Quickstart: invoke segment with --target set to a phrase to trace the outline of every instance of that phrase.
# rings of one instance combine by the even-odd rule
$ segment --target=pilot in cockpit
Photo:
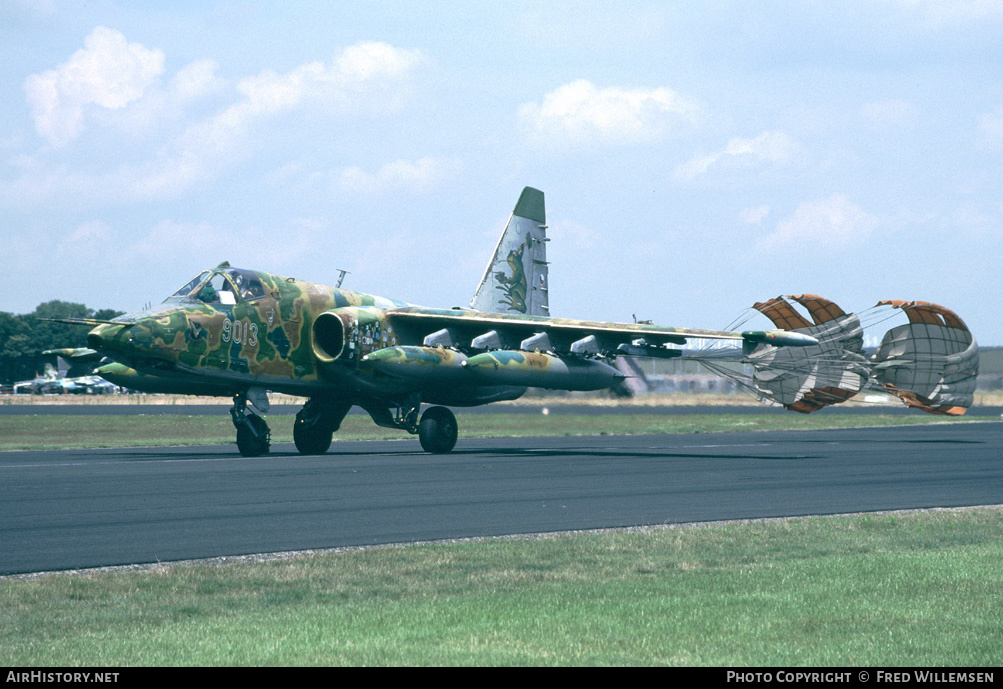
[[[218,295],[211,283],[207,283],[197,294],[197,298],[204,303],[213,303],[219,301]]]
[[[204,303],[209,304],[216,304],[231,305],[236,304],[236,296],[230,283],[222,274],[216,274],[198,293],[197,298]]]

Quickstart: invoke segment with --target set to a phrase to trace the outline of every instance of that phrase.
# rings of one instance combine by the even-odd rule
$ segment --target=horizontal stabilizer
[[[61,357],[74,363],[83,363],[99,361],[103,358],[102,354],[93,349],[87,348],[61,348],[57,349],[46,350],[41,353],[44,355],[53,355]]]

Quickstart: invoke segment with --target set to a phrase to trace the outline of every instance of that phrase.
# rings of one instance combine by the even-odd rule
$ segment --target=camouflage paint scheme
[[[579,391],[590,391],[606,389],[623,380],[625,376],[614,368],[600,361],[573,357],[562,358],[540,352],[512,351],[501,350],[483,353],[469,358],[463,366],[474,375],[484,380],[518,385]]]
[[[392,346],[384,349],[377,350],[365,356],[363,360],[364,364],[384,373],[417,380],[435,380],[441,382],[467,380],[464,368],[467,357],[460,352],[442,347],[407,346]]]
[[[751,341],[780,338],[775,344],[812,345],[785,331],[742,333],[555,318],[549,317],[544,194],[527,186],[519,198],[468,309],[431,309],[380,297],[223,264],[199,274],[156,308],[106,321],[90,319],[58,319],[93,327],[87,339],[92,352],[109,358],[99,371],[113,382],[139,390],[234,397],[232,416],[241,453],[253,457],[268,452],[270,432],[264,420],[245,409],[248,403],[267,414],[267,390],[309,397],[294,423],[294,441],[302,454],[322,454],[351,406],[362,406],[377,424],[417,433],[425,450],[449,453],[458,433],[454,415],[442,406],[427,409],[418,421],[421,404],[471,406],[518,398],[530,386],[569,390],[596,390],[612,386],[624,376],[605,363],[620,355],[675,356],[680,352],[668,346],[683,344],[690,338]]]
[[[320,395],[390,408],[417,391],[424,401],[468,406],[520,396],[529,382],[511,386],[504,375],[493,381],[464,367],[467,356],[481,352],[470,343],[485,332],[495,332],[500,349],[518,351],[524,339],[546,332],[553,344],[553,355],[538,355],[526,370],[540,370],[540,387],[581,389],[574,384],[562,385],[560,371],[567,373],[575,363],[560,365],[559,358],[576,359],[571,353],[573,343],[591,335],[599,344],[598,357],[613,357],[617,346],[641,338],[648,347],[683,343],[687,337],[742,339],[741,333],[667,328],[646,324],[622,324],[418,307],[403,302],[222,264],[206,272],[152,311],[120,317],[122,322],[100,324],[87,336],[90,346],[118,362],[103,369],[120,384],[152,391],[232,395],[253,387],[305,396]],[[233,294],[232,303],[203,302],[205,286],[214,280]],[[444,328],[450,332],[454,345],[450,348],[422,346],[426,337]],[[261,285],[258,296],[242,295],[237,280]],[[503,351],[491,353],[511,366],[512,358]],[[602,388],[618,381],[612,374]]]
[[[150,312],[122,316],[123,325],[102,324],[89,333],[89,345],[113,358],[120,365],[106,371],[128,384],[143,385],[140,376],[157,378],[146,383],[164,391],[187,392],[190,385],[206,384],[228,395],[247,385],[259,385],[292,394],[309,394],[319,387],[328,387],[323,381],[312,349],[311,329],[316,315],[335,309],[352,312],[356,325],[351,334],[353,350],[361,354],[398,343],[396,336],[382,315],[384,309],[404,303],[261,272],[234,269],[225,264],[213,271],[206,271],[202,280],[186,295],[174,295]],[[234,297],[232,304],[203,302],[197,297],[205,284],[217,275],[222,276],[235,296],[237,291],[233,276],[257,280],[265,291],[257,298]],[[180,384],[172,391],[170,382],[175,380]]]

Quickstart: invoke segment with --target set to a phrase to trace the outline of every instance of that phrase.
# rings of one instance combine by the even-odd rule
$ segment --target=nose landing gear
[[[245,457],[255,457],[267,454],[270,450],[270,429],[263,418],[246,409],[248,398],[244,391],[233,396],[234,405],[230,410],[232,421],[237,431],[236,442],[241,455]]]

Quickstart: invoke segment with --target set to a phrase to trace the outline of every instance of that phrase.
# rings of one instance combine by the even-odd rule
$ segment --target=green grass
[[[1003,660],[1003,568],[1003,512],[997,509],[737,523],[628,533],[583,534],[532,540],[496,540],[351,551],[255,564],[177,566],[151,571],[46,576],[30,580],[0,579],[0,663],[10,666],[245,665],[584,665],[874,666],[879,665],[998,666]]]
[[[797,415],[757,414],[605,414],[585,415],[563,414],[465,414],[459,413],[460,438],[625,434],[699,433],[756,430],[804,430],[858,426],[966,422],[959,419],[918,414],[914,416],[842,414]],[[235,433],[228,414],[208,416],[153,415],[80,415],[0,416],[0,450],[121,447],[175,445],[229,444],[234,442]],[[408,437],[404,431],[376,427],[368,416],[352,415],[345,420],[334,440],[357,440]],[[293,416],[269,417],[273,442],[292,442]]]

